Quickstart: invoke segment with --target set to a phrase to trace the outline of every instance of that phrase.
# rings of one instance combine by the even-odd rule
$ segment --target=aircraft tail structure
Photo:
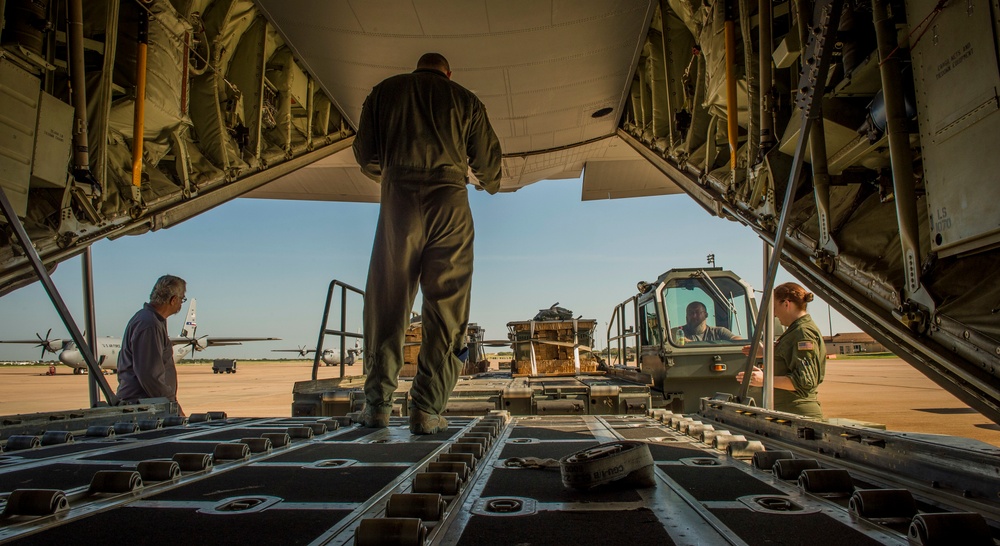
[[[191,299],[186,317],[181,330],[180,336],[193,339],[195,336],[197,327],[196,322],[196,299]]]

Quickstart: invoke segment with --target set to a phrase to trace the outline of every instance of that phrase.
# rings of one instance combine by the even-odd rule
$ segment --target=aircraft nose
[[[59,355],[59,359],[62,363],[66,364],[71,365],[75,362],[78,362],[81,358],[79,350],[63,350]]]

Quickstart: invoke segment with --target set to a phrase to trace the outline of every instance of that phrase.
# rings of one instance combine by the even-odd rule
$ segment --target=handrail
[[[363,339],[363,335],[345,331],[347,296],[348,290],[361,295],[363,303],[365,293],[359,289],[335,279],[329,285],[322,321],[320,325],[319,335],[316,348],[312,372],[312,380],[316,381],[318,377],[319,362],[323,353],[323,341],[326,335],[335,335],[340,337],[340,378],[345,377],[345,360],[346,356],[345,337],[350,337]],[[338,286],[342,288],[341,293],[341,317],[339,330],[332,330],[327,328],[328,319],[334,290]]]
[[[638,325],[638,306],[636,306],[638,295],[631,297],[616,306],[609,321],[606,334],[607,338],[607,343],[606,347],[608,364],[611,365],[610,344],[613,340],[618,342],[618,358],[621,359],[622,365],[627,365],[627,344],[624,340],[630,337],[634,337],[638,360],[638,352],[640,345]],[[633,319],[635,323],[633,327],[633,331],[629,334],[625,319],[625,306],[631,302],[633,305]],[[613,325],[617,325],[617,335],[611,337],[611,330]],[[616,323],[616,316],[618,319]]]

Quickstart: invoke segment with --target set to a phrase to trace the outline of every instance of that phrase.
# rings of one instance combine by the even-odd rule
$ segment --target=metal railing
[[[361,295],[363,305],[365,295],[363,291],[334,279],[329,286],[322,320],[319,332],[312,372],[312,380],[317,380],[319,364],[323,354],[323,341],[328,334],[340,337],[340,377],[344,378],[345,374],[346,347],[345,343],[347,337],[363,339],[363,333],[346,332],[347,302],[347,292],[350,291]],[[341,288],[340,293],[341,297],[340,308],[341,313],[339,329],[335,330],[327,328],[334,291],[337,287]]]
[[[634,338],[634,346],[636,350],[637,365],[639,357],[638,352],[640,344],[638,324],[639,324],[638,313],[637,296],[633,296],[616,306],[608,323],[606,348],[608,366],[615,365],[611,360],[611,341],[617,342],[617,355],[622,365],[627,365],[628,338]],[[627,322],[626,307],[632,303],[633,327],[628,327]],[[617,332],[616,336],[611,335],[612,328],[616,328]]]

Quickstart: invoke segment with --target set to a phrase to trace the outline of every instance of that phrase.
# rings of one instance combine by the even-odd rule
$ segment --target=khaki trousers
[[[381,188],[381,204],[367,281],[364,308],[366,403],[376,411],[389,413],[403,362],[404,337],[419,285],[422,295],[422,341],[419,353],[417,372],[410,391],[410,406],[429,413],[439,414],[445,407],[461,371],[462,363],[457,356],[466,344],[473,265],[474,227],[465,184],[443,183],[384,181]]]

